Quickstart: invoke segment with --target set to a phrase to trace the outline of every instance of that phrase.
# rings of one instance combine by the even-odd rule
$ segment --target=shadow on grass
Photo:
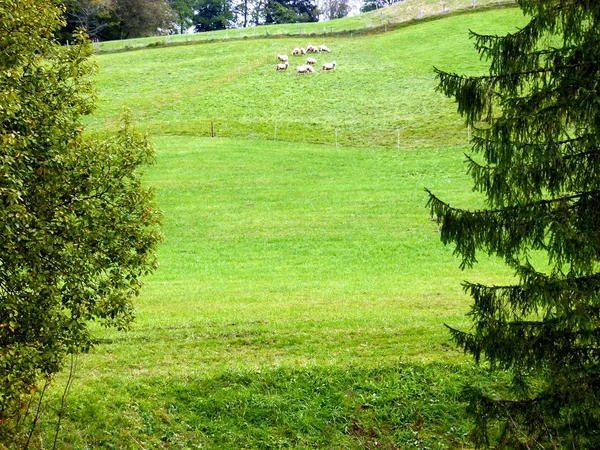
[[[91,406],[98,403],[76,395],[71,400],[68,415],[68,422],[62,435],[65,447],[142,448],[200,448],[223,449],[312,448],[400,449],[421,448],[465,448],[469,426],[459,394],[464,383],[472,383],[487,376],[483,370],[466,365],[418,364],[413,362],[375,368],[335,367],[298,369],[284,368],[256,371],[230,371],[211,378],[142,377],[117,384],[115,400],[107,402],[108,410],[100,413]],[[106,391],[97,395],[114,395]]]

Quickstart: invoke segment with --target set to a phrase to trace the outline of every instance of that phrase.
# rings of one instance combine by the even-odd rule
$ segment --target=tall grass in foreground
[[[166,240],[160,251],[161,267],[138,302],[138,318],[133,330],[124,334],[98,329],[99,347],[81,359],[62,437],[65,448],[157,448],[164,444],[170,448],[341,448],[376,448],[382,441],[389,448],[449,448],[462,443],[466,426],[454,394],[470,372],[460,354],[449,343],[443,324],[464,325],[467,302],[459,286],[464,273],[457,273],[450,249],[439,246],[436,228],[426,211],[424,186],[456,197],[458,202],[477,204],[477,196],[456,193],[456,186],[465,184],[462,149],[391,151],[274,142],[178,137],[157,138],[158,165],[147,174],[164,210]],[[492,260],[469,272],[469,278],[504,281],[509,275]]]
[[[60,448],[169,449],[385,449],[470,449],[466,436],[469,430],[458,395],[461,384],[481,381],[489,375],[466,366],[398,362],[389,366],[365,368],[356,367],[284,368],[257,371],[241,370],[218,374],[212,377],[159,377],[134,378],[118,385],[109,385],[112,392],[118,390],[121,396],[104,396],[101,392],[84,388],[71,397],[67,428],[61,435]]]

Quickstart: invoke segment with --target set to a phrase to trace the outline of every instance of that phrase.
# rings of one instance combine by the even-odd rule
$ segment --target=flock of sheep
[[[309,45],[305,48],[295,48],[292,52],[292,56],[302,56],[308,53],[315,53],[324,52],[329,53],[330,49],[324,45],[316,46]],[[310,73],[314,72],[314,66],[318,61],[312,57],[307,57],[306,64],[301,65],[296,68],[296,74]],[[289,65],[288,56],[284,54],[277,56],[279,62],[276,67],[276,71],[284,71],[288,69]],[[336,61],[322,64],[322,71],[334,70],[336,66]]]

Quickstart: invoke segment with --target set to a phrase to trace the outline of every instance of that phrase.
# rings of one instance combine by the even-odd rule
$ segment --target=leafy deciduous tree
[[[104,31],[108,37],[125,39],[138,37],[151,36],[161,32],[164,33],[171,29],[171,24],[176,21],[173,16],[173,12],[166,0],[113,0],[113,7],[112,9],[115,25]]]
[[[179,33],[181,34],[185,33],[186,29],[192,25],[192,19],[194,16],[194,9],[193,11],[194,0],[169,0],[171,8],[176,16],[179,28]]]
[[[234,18],[232,7],[232,0],[196,0],[194,4],[194,10],[195,12],[193,20],[194,25],[197,32],[202,32],[214,30],[226,29],[232,22]]]
[[[319,10],[315,0],[267,0],[264,5],[262,10],[264,19],[264,23],[270,24],[285,23],[314,22],[318,22]]]
[[[251,23],[256,26],[264,23],[264,13],[267,1],[268,0],[253,0],[253,7],[251,10],[250,15]]]
[[[321,12],[327,20],[332,20],[346,17],[349,13],[351,8],[350,1],[348,0],[321,0],[320,9]]]
[[[238,23],[244,28],[248,26],[250,21],[252,10],[254,7],[254,2],[249,0],[240,0],[234,8],[234,14],[237,18]]]
[[[67,24],[72,32],[75,28],[83,28],[89,36],[94,37],[98,36],[101,31],[109,25],[111,9],[112,5],[111,0],[65,0],[64,4],[66,8],[66,16]]]
[[[519,0],[520,7],[530,20],[526,26],[514,33],[501,36],[474,35],[477,50],[490,61],[489,73],[482,76],[465,76],[439,71],[439,89],[458,102],[458,110],[475,130],[469,166],[475,189],[485,194],[489,207],[475,211],[454,208],[430,193],[431,210],[441,223],[441,238],[444,243],[454,243],[463,267],[475,264],[478,250],[502,257],[517,277],[514,285],[494,286],[466,283],[464,288],[473,298],[471,316],[475,326],[470,333],[452,329],[452,338],[478,361],[485,358],[493,368],[509,369],[513,379],[507,390],[490,391],[473,387],[465,391],[475,420],[474,439],[477,447],[522,448],[600,448],[600,151],[600,2],[587,0]]]
[[[134,316],[132,299],[141,290],[140,277],[152,271],[156,264],[155,248],[160,238],[159,214],[154,205],[152,192],[141,185],[139,168],[152,162],[153,149],[145,139],[133,131],[128,120],[124,120],[119,130],[95,137],[85,132],[80,120],[94,109],[95,101],[92,76],[95,72],[90,43],[80,34],[74,46],[59,46],[53,34],[64,25],[63,10],[57,0],[0,0],[0,216],[0,442],[7,443],[17,435],[24,404],[38,388],[41,379],[50,379],[61,368],[66,355],[86,351],[93,344],[88,324],[92,321],[119,328],[126,328]]]
[[[386,7],[404,0],[364,0],[363,4],[361,8],[361,12],[367,12]]]

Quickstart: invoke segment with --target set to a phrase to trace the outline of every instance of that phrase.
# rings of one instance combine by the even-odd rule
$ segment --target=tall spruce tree
[[[463,268],[474,265],[478,251],[500,256],[516,275],[514,285],[494,286],[466,283],[465,290],[473,297],[471,332],[451,329],[452,338],[478,361],[487,361],[491,368],[508,369],[512,380],[505,390],[497,386],[464,390],[476,423],[473,435],[476,447],[521,448],[600,448],[600,24],[600,3],[596,0],[518,0],[519,7],[530,20],[520,31],[503,36],[473,35],[477,51],[490,62],[489,73],[483,76],[463,76],[438,70],[440,91],[456,100],[459,112],[475,130],[468,165],[476,191],[482,192],[488,201],[486,209],[473,211],[454,208],[430,192],[429,207],[440,223],[442,243],[454,243]]]

